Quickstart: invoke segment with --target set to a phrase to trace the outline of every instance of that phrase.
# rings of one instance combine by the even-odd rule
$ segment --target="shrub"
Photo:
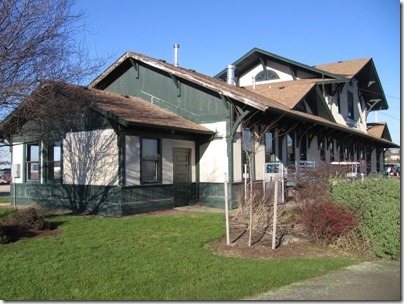
[[[21,234],[23,235],[26,231],[31,229],[44,230],[52,228],[51,223],[47,222],[44,217],[38,214],[34,208],[29,208],[27,209],[17,210],[13,213],[8,215],[1,220],[0,225],[0,243],[5,244],[17,240]]]
[[[7,230],[4,227],[0,225],[0,244],[5,244],[10,242],[11,241],[11,237],[10,239],[8,232],[7,234]]]
[[[43,216],[39,215],[34,208],[29,208],[27,209],[18,210],[14,213],[9,215],[3,219],[2,223],[6,226],[10,226],[17,227],[20,229],[35,229],[44,230],[48,228],[48,225]]]
[[[321,244],[330,244],[334,242],[340,237],[348,235],[351,231],[357,227],[359,220],[345,207],[336,205],[330,200],[321,201],[306,200],[300,203],[296,209],[298,215],[301,223],[305,227],[307,232],[314,241]]]
[[[332,186],[332,191],[331,196],[334,201],[341,206],[349,208],[355,215],[355,217],[363,219],[360,224],[360,231],[365,243],[369,243],[372,249],[373,253],[380,257],[388,257],[397,260],[400,256],[400,185],[396,180],[383,178],[376,178],[374,179],[367,179],[363,181],[358,181],[351,184],[343,181],[336,183]]]

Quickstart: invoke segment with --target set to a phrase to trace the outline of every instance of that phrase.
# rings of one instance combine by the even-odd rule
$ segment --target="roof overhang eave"
[[[299,120],[303,120],[309,122],[331,128],[341,131],[345,132],[377,142],[386,146],[387,147],[391,148],[395,147],[396,148],[400,147],[400,146],[390,141],[381,138],[377,138],[375,137],[353,129],[347,129],[347,128],[343,126],[339,126],[338,124],[330,122],[330,123],[310,117],[305,115],[301,115],[298,111],[294,110],[292,110],[288,112],[287,111],[286,115],[292,118],[298,118]]]
[[[210,130],[199,130],[191,128],[183,128],[175,126],[167,126],[155,124],[150,124],[138,122],[128,122],[127,127],[144,127],[163,130],[171,131],[172,134],[173,130],[175,134],[176,130],[178,132],[192,133],[194,134],[211,136],[215,134],[215,132]]]

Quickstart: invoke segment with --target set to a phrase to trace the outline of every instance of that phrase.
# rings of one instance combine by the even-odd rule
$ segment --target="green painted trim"
[[[168,199],[154,200],[155,201],[134,202],[122,203],[122,216],[129,215],[138,214],[142,213],[158,211],[162,210],[166,210],[175,208],[175,206],[172,198],[166,198]]]
[[[121,133],[117,135],[118,137],[118,168],[119,184],[121,187],[124,186],[126,179],[126,169],[125,171],[126,165],[126,135]]]
[[[334,74],[303,64],[272,53],[266,51],[258,48],[254,48],[233,63],[237,67],[241,63],[250,57],[255,55],[261,58],[263,56],[264,56],[270,59],[280,61],[286,64],[290,64],[300,68],[300,69],[316,73],[319,75],[323,74],[329,77],[336,79],[340,79],[344,80],[347,78]],[[227,72],[227,69],[223,69],[223,70],[214,76],[214,78],[224,78]]]
[[[136,77],[134,78],[139,79],[139,63],[133,59],[134,58],[129,57],[129,60],[132,66],[135,69],[136,73]]]
[[[221,99],[224,105],[227,110],[229,109],[229,103],[225,95],[221,94],[220,95]]]
[[[177,92],[177,97],[181,97],[181,84],[177,77],[173,74],[170,74],[171,78],[173,81],[178,91]]]
[[[45,208],[72,210],[81,211],[112,216],[119,216],[160,210],[171,209],[175,207],[173,197],[173,185],[154,185],[127,187],[123,188],[115,186],[91,186],[75,185],[22,183],[20,184],[11,184],[10,191],[12,203],[15,197],[16,206],[23,206],[36,205]],[[191,194],[190,204],[199,203],[220,208],[224,208],[224,183],[192,183],[190,188]],[[229,183],[231,191],[229,191],[229,206],[232,210],[238,206],[238,198],[243,190],[243,183]],[[79,208],[78,203],[87,199],[90,200],[83,210]],[[199,197],[195,196],[199,187]]]

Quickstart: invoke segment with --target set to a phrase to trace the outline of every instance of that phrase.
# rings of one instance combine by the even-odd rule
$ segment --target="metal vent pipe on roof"
[[[173,45],[174,49],[174,65],[177,66],[178,66],[178,50],[180,47],[180,45],[179,44],[175,44]]]
[[[231,64],[230,63],[227,67],[227,83],[233,85],[235,85],[236,84],[235,79],[235,66]]]

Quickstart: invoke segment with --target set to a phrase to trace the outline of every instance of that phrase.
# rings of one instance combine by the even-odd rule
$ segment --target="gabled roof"
[[[370,58],[363,58],[363,59],[340,61],[339,62],[320,65],[314,66],[318,69],[330,72],[331,73],[342,76],[343,77],[351,78],[355,77],[358,72],[372,59]]]
[[[247,72],[261,62],[262,60],[267,59],[277,62],[289,65],[294,70],[298,69],[309,73],[316,77],[320,78],[324,77],[334,79],[343,79],[344,77],[325,71],[320,70],[308,65],[303,64],[275,54],[266,51],[258,48],[254,48],[232,64],[236,66],[236,74],[241,75]],[[227,70],[225,69],[213,77],[217,78],[226,79],[226,74]]]
[[[330,120],[330,121],[335,122],[335,120],[331,112],[326,104],[317,87],[318,84],[322,82],[322,79],[298,79],[300,80],[288,81],[281,81],[269,83],[258,83],[254,86],[247,86],[246,89],[250,90],[260,95],[267,97],[280,103],[286,106],[290,109],[296,109],[296,106],[305,98],[310,95],[315,96],[314,100],[317,100],[317,104],[313,105],[319,110],[316,114]]]
[[[391,136],[388,127],[386,123],[367,123],[367,133],[377,138],[380,138],[391,141]]]
[[[109,82],[112,81],[109,76],[117,71],[120,66],[128,63],[132,64],[136,61],[159,71],[166,73],[168,77],[173,77],[187,81],[210,91],[234,100],[263,112],[270,111],[283,114],[290,117],[298,120],[312,122],[316,124],[337,129],[343,131],[376,141],[390,147],[395,147],[396,145],[390,141],[374,137],[361,131],[342,125],[318,116],[294,110],[278,101],[267,96],[262,95],[250,90],[229,84],[221,79],[210,77],[194,71],[170,64],[162,60],[155,59],[135,52],[126,52],[103,73],[90,83],[88,87],[102,89],[108,86]],[[300,66],[317,73],[320,78],[327,74],[330,78],[324,80],[328,82],[336,81],[346,82],[347,78],[342,77],[300,64]],[[307,89],[314,84],[310,84],[310,79],[304,86]]]
[[[134,59],[159,70],[165,72],[170,75],[184,79],[200,86],[204,88],[225,96],[232,98],[262,111],[265,111],[269,109],[280,111],[288,111],[287,107],[273,100],[264,97],[239,87],[227,84],[227,83],[219,79],[213,78],[197,72],[170,64],[162,60],[155,59],[144,55],[132,52],[127,52],[122,56],[112,65],[108,69],[89,84],[89,87],[96,88],[102,88],[106,86],[104,82],[109,82],[108,75],[112,72],[127,60]]]
[[[113,119],[118,123],[125,126],[145,126],[163,129],[201,134],[214,134],[214,132],[197,123],[193,122],[138,97],[131,97],[109,92],[66,83],[54,82],[49,82],[44,86],[38,86],[37,92],[43,89],[50,90],[72,101],[77,100],[106,116]],[[0,127],[0,133],[3,138],[9,134],[3,134],[2,130],[11,130],[3,123]],[[13,114],[11,114],[10,119],[3,122],[11,125],[13,118]],[[18,122],[24,124],[28,119],[25,119]],[[24,103],[21,103],[20,109],[24,107]]]
[[[255,84],[255,91],[252,86],[246,87],[247,89],[269,98],[273,99],[291,109],[311,91],[316,85],[318,79],[302,79],[304,80],[287,81],[283,81],[263,84],[259,83]]]
[[[382,110],[388,109],[388,104],[372,58],[364,58],[361,59],[341,61],[334,63],[325,64],[314,66],[318,69],[322,70],[351,79],[355,78],[358,82],[358,85],[362,95],[367,102],[367,111]]]
[[[311,66],[306,65],[286,58],[254,47],[253,49],[232,64],[236,66],[236,75],[242,75],[250,70],[258,64],[262,64],[262,60],[268,59],[277,62],[288,65],[293,71],[301,70],[313,75],[312,78],[323,78],[327,81],[333,80],[336,82],[346,82],[354,77],[359,81],[359,85],[362,95],[367,102],[367,107],[368,111],[381,110],[388,109],[388,104],[375,67],[372,58],[368,58],[353,60],[341,61],[334,63]],[[226,80],[226,74],[227,70],[225,68],[214,77]]]

